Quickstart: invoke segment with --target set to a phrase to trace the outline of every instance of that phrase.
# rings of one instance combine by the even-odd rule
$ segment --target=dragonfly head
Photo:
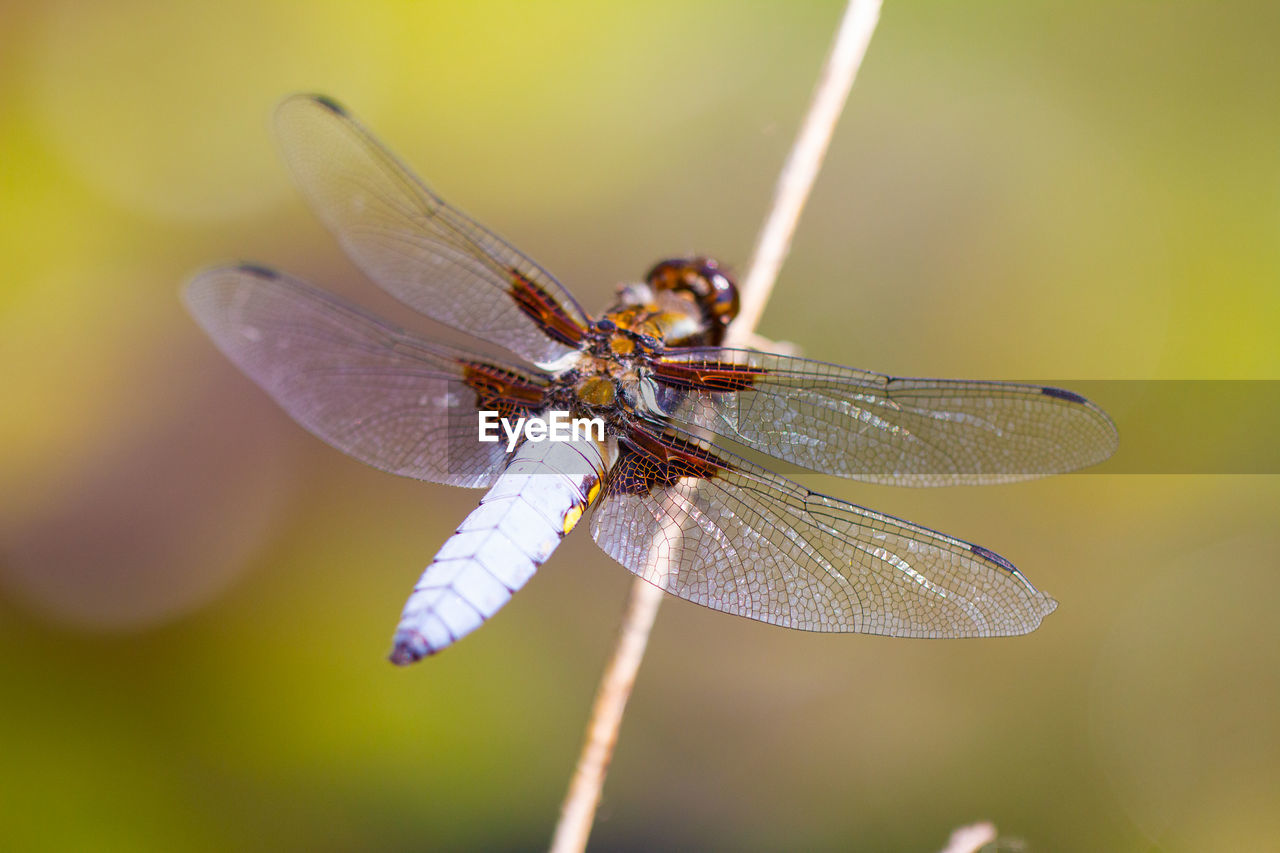
[[[708,344],[719,344],[723,336],[724,330],[737,314],[739,309],[739,299],[736,284],[714,259],[702,257],[663,260],[651,269],[645,279],[654,291],[688,292],[699,307],[707,326]]]

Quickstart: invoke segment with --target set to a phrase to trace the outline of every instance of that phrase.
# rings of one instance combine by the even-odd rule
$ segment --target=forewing
[[[1099,407],[1074,393],[1050,387],[1016,383],[900,378],[799,358],[734,349],[698,348],[666,352],[653,367],[658,412],[685,426],[706,429],[765,454],[816,471],[870,482],[925,486],[1007,482],[1066,472],[1099,463],[1114,453],[1119,441],[1112,421]]]
[[[184,295],[188,308],[219,348],[305,428],[336,448],[368,464],[395,474],[453,485],[481,488],[492,484],[507,462],[504,442],[479,443],[477,408],[537,411],[542,406],[543,380],[510,365],[501,365],[459,349],[432,344],[384,322],[331,295],[274,271],[248,265],[214,269],[200,274],[187,285]]]
[[[275,123],[279,145],[296,181],[316,213],[338,239],[348,255],[378,284],[414,309],[456,329],[497,344],[534,363],[546,364],[575,348],[588,319],[571,295],[548,273],[496,235],[440,200],[338,104],[319,96],[297,95],[285,100],[277,110]]]
[[[786,627],[825,632],[854,632],[904,637],[976,637],[1024,634],[1035,629],[1057,602],[1035,589],[1010,562],[983,548],[907,522],[813,492],[690,437],[666,434],[649,441],[647,449],[624,445],[593,518],[592,535],[603,550],[635,574],[673,594],[711,608]]]

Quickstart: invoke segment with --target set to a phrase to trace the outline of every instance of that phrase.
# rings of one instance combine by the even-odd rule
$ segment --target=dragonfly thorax
[[[580,353],[572,368],[560,374],[554,381],[560,390],[550,396],[564,400],[578,414],[603,417],[616,427],[621,427],[623,423],[634,411],[641,379],[648,371],[648,359],[654,351],[638,344],[619,355],[606,345],[603,355],[588,351]],[[627,340],[623,337],[612,340]]]
[[[614,404],[617,398],[618,387],[616,381],[609,376],[593,375],[580,380],[574,390],[577,398],[584,406],[595,408],[610,406]]]

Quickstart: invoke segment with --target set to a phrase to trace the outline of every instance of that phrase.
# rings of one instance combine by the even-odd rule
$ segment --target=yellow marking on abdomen
[[[584,513],[585,507],[580,505],[574,504],[566,513],[564,519],[563,532],[565,536],[574,528]]]

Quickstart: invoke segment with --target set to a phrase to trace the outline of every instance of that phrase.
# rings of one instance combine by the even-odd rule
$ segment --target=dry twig
[[[777,184],[773,201],[740,291],[741,311],[725,335],[727,345],[743,345],[751,338],[787,254],[801,212],[815,180],[833,132],[878,20],[881,0],[850,0],[818,82],[811,105]],[[575,853],[585,848],[625,707],[631,692],[664,591],[660,587],[638,577],[634,584],[617,645],[599,686],[582,751],[564,802],[551,847],[552,853]],[[678,530],[662,531],[672,542],[680,536]]]
[[[951,835],[947,845],[940,853],[976,853],[984,846],[995,841],[998,836],[994,825],[988,822],[981,822],[956,829]]]

